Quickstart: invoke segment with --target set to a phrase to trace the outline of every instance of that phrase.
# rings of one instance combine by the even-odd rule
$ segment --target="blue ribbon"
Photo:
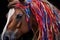
[[[31,2],[33,0],[27,0],[27,2]]]
[[[41,10],[44,14],[43,19],[42,17],[43,22],[44,34],[43,40],[48,40],[47,34],[46,25],[46,20],[47,12],[45,11],[43,6],[41,5],[43,4],[40,4],[40,8]]]
[[[26,8],[26,14],[28,18],[28,28],[30,31],[30,9],[28,8]]]

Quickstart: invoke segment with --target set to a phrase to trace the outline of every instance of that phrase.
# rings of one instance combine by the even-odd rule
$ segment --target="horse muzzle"
[[[10,32],[5,32],[5,34],[3,36],[3,40],[15,40],[15,36],[14,36],[13,32],[8,33]]]

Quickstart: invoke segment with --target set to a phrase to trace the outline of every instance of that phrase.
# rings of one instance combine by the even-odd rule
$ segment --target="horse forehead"
[[[14,14],[15,10],[13,7],[12,9],[10,9],[8,13],[8,17],[10,17]]]
[[[21,14],[23,14],[23,11],[20,9],[15,9],[15,13],[16,15]]]

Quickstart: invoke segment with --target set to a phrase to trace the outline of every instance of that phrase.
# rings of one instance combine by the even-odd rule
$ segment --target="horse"
[[[46,3],[46,1],[44,2],[39,0],[39,1],[34,0],[31,2],[30,3],[28,2],[28,4],[25,1],[17,0],[16,2],[15,0],[10,0],[11,3],[8,5],[9,7],[10,8],[9,13],[7,14],[7,21],[4,29],[2,33],[2,36],[1,37],[2,40],[6,40],[7,37],[9,40],[17,40],[19,37],[21,37],[22,35],[30,31],[29,30],[32,30],[34,35],[32,40],[43,40],[44,39],[44,40],[53,40],[53,37],[55,38],[53,34],[54,34],[54,31],[56,36],[56,40],[58,39],[58,36],[57,35],[59,35],[60,34],[58,29],[59,26],[58,26],[59,22],[58,23],[56,21],[54,17],[56,17],[57,14],[56,13],[54,15],[53,12],[55,12],[55,11],[53,11],[53,9],[50,3],[48,2]],[[45,8],[44,11],[42,10],[43,8],[42,9],[41,8],[40,9],[38,8],[40,6],[40,7],[44,7]],[[47,17],[44,19],[44,18],[42,18],[42,16],[44,14],[45,16],[44,17]],[[41,22],[45,20],[46,22],[45,23]],[[46,13],[46,15],[43,12],[45,12]],[[60,18],[58,15],[58,19]],[[60,20],[57,20],[57,21],[60,21]],[[44,28],[43,28],[43,25],[44,25]],[[56,8],[54,7],[55,10]],[[29,5],[28,7],[27,5]],[[27,10],[25,10],[27,8]],[[39,10],[37,11],[37,9]],[[49,15],[48,13],[50,13]],[[55,20],[54,22],[53,20]],[[17,3],[17,2],[19,2]],[[24,4],[26,4],[24,5]],[[32,5],[33,4],[33,6]],[[40,5],[40,4],[42,4]],[[48,9],[46,10],[46,9]],[[27,12],[27,11],[29,11]],[[40,12],[38,13],[38,12]],[[48,18],[50,18],[48,19]],[[49,21],[51,21],[49,22]],[[49,27],[51,27],[49,28]],[[47,3],[48,3],[48,4]],[[43,6],[42,6],[43,5]],[[49,6],[50,6],[50,7]],[[50,9],[51,8],[51,9]],[[35,10],[34,10],[35,9]],[[43,14],[42,14],[43,13]],[[53,17],[54,16],[54,17]],[[42,20],[43,19],[43,20]],[[49,21],[48,21],[49,20]],[[51,23],[50,23],[51,22]],[[49,24],[48,23],[49,23]],[[57,23],[57,24],[56,24]],[[51,26],[52,25],[52,26]],[[44,29],[45,28],[45,29]],[[45,32],[45,33],[44,33]]]

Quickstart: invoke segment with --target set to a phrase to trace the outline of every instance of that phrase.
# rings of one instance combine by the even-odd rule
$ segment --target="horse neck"
[[[38,25],[35,17],[32,13],[31,16],[31,26],[34,33],[38,30]]]

